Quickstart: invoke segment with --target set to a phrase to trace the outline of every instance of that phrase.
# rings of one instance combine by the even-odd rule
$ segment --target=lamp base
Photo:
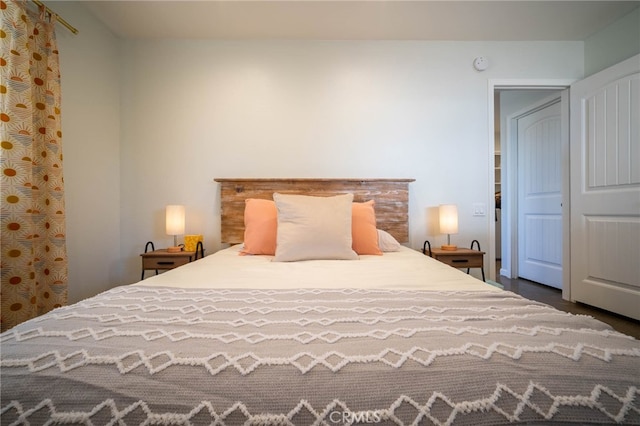
[[[442,245],[441,248],[442,250],[449,251],[456,251],[457,249],[457,245],[452,245],[448,244],[446,245]]]
[[[167,252],[171,253],[175,253],[180,252],[182,251],[182,247],[178,246],[167,247]]]

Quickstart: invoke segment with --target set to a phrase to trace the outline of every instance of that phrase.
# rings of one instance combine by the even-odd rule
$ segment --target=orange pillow
[[[244,237],[244,247],[240,254],[269,255],[275,255],[277,231],[277,209],[274,201],[263,199],[246,199],[245,203],[244,222],[245,226]]]
[[[378,235],[376,227],[376,218],[374,209],[375,201],[372,200],[362,203],[353,202],[352,206],[352,249],[360,255],[381,255],[383,254],[379,247],[378,239]]]
[[[246,199],[244,217],[245,228],[244,235],[244,247],[239,254],[245,255],[249,254],[258,255],[275,255],[277,235],[277,209],[274,201],[263,199]],[[365,203],[352,203],[352,248],[358,255],[383,255],[379,247],[378,237],[374,207],[376,201],[370,200]]]

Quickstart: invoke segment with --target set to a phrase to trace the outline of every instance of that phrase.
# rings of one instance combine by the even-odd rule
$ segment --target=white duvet
[[[239,256],[242,245],[236,245],[186,265],[146,279],[136,285],[161,286],[182,288],[277,289],[312,288],[385,288],[419,290],[502,291],[467,274],[424,255],[418,251],[403,247],[398,252],[386,252],[383,256],[363,255],[357,260],[316,260],[292,262],[272,262],[273,256]]]

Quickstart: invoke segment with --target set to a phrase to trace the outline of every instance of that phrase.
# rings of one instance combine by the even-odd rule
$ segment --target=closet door
[[[562,170],[561,166],[562,154],[561,110],[560,98],[558,98],[518,119],[518,144],[517,148],[518,158],[517,172],[518,194],[518,276],[535,282],[562,289]]]

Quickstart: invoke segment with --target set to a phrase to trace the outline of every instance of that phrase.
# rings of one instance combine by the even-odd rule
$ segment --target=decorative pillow
[[[352,250],[352,235],[351,231],[353,194],[346,194],[330,197],[320,197],[274,193],[273,197],[277,208],[277,240],[274,261],[293,261],[317,259],[341,259],[346,260],[357,259],[358,255]]]
[[[381,255],[383,254],[379,246],[375,212],[374,208],[375,204],[374,199],[363,203],[352,203],[352,247],[355,252],[360,255]]]
[[[380,249],[384,252],[390,252],[399,251],[401,246],[399,242],[390,234],[383,230],[378,229],[377,232],[379,240],[379,245]]]
[[[244,239],[244,246],[240,253],[244,255],[248,254],[259,255],[275,255],[276,247],[277,223],[277,210],[274,201],[262,199],[245,199],[244,224],[245,224]]]

